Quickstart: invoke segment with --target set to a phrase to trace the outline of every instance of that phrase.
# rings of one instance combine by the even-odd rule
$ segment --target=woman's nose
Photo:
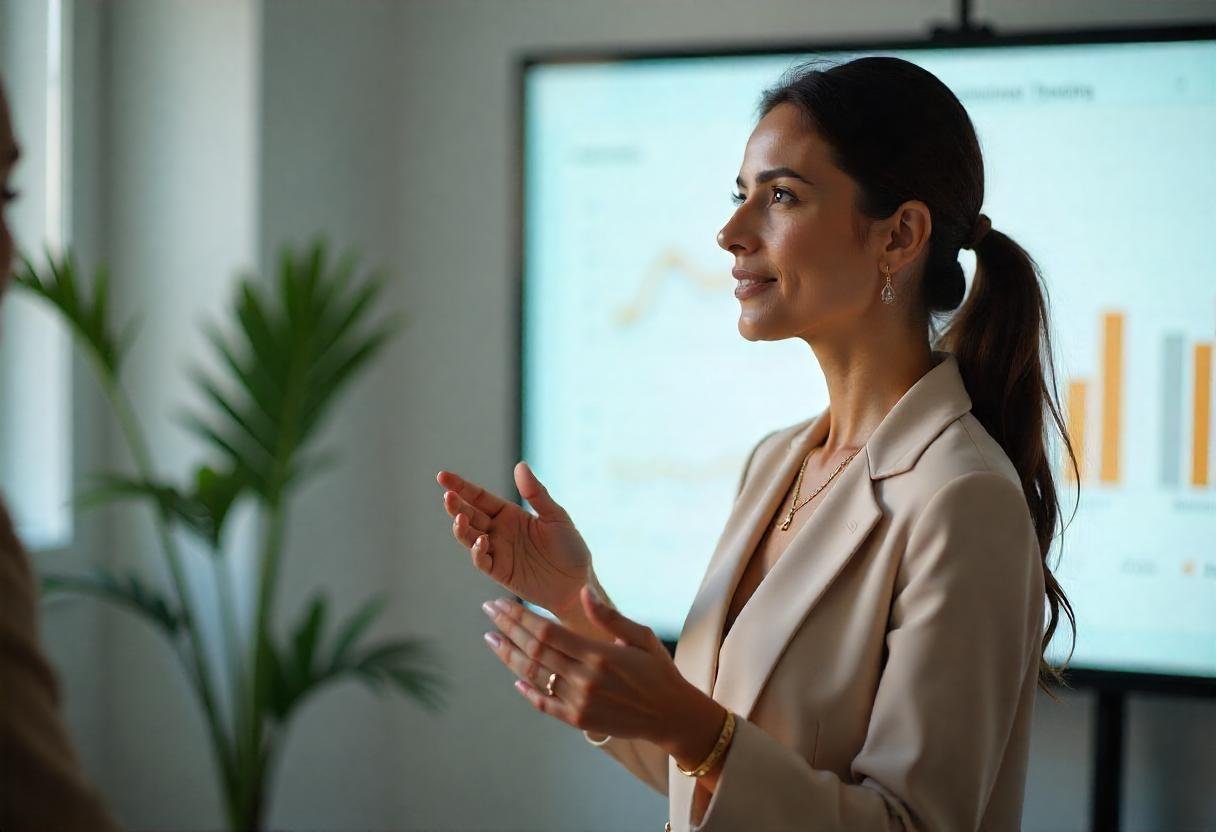
[[[749,246],[748,241],[751,236],[738,229],[735,216],[733,217],[721,228],[716,237],[717,243],[721,248],[727,251],[733,251],[736,246],[742,247],[745,251]]]

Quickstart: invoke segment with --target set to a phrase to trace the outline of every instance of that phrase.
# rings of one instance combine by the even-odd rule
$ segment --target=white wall
[[[438,718],[401,699],[378,700],[352,686],[331,690],[308,705],[296,721],[274,795],[272,827],[310,829],[661,829],[667,805],[576,732],[535,712],[511,687],[512,676],[483,645],[480,602],[497,594],[452,540],[433,474],[442,467],[461,471],[504,493],[511,489],[515,320],[513,90],[512,59],[519,50],[544,46],[762,43],[770,39],[917,34],[953,9],[949,0],[749,3],[681,0],[606,3],[601,0],[419,0],[408,2],[124,2],[85,6],[77,74],[95,76],[96,105],[82,105],[77,164],[91,178],[79,227],[121,279],[123,310],[148,309],[137,367],[139,402],[158,422],[153,441],[171,467],[197,452],[167,418],[187,390],[179,368],[200,350],[193,327],[204,312],[218,314],[235,268],[270,263],[278,244],[321,230],[394,274],[389,301],[410,314],[412,323],[343,402],[324,442],[342,452],[342,465],[301,495],[291,528],[281,604],[285,620],[320,586],[345,610],[380,587],[393,590],[393,604],[379,631],[432,636],[446,657],[453,688],[449,710]],[[196,710],[162,645],[140,625],[107,615],[102,648],[104,732],[73,715],[92,770],[124,820],[134,828],[208,828],[222,821]],[[1129,708],[1127,830],[1216,828],[1214,704],[1134,697]],[[1091,698],[1079,693],[1037,703],[1025,829],[1081,829],[1088,807]],[[1020,3],[979,6],[1018,27],[1176,21],[1216,15],[1214,2],[1143,4],[1086,2]],[[78,654],[58,648],[71,702],[93,694],[66,667]],[[144,552],[150,541],[119,529],[117,549]],[[79,644],[89,633],[69,630],[56,636]]]
[[[193,464],[201,460],[201,444],[173,421],[185,406],[193,403],[185,370],[193,363],[210,364],[198,324],[222,316],[236,272],[256,267],[257,213],[257,125],[259,6],[249,3],[76,2],[74,10],[75,149],[73,198],[76,235],[85,264],[106,261],[111,267],[115,321],[141,320],[124,374],[161,477],[184,484]],[[77,732],[95,765],[90,770],[119,818],[133,828],[219,828],[223,818],[199,711],[177,661],[158,633],[125,613],[106,609],[99,629],[62,639],[77,644],[91,637],[100,647],[101,683],[95,689],[68,687],[68,699],[95,698],[103,710],[99,731]],[[155,584],[168,588],[168,572],[152,534],[151,511],[143,506],[104,510],[114,525],[107,558],[116,569],[137,567]],[[101,402],[77,410],[78,425],[109,424],[107,456],[89,466],[133,471],[126,449]],[[186,548],[187,572],[204,587],[214,574],[201,552]],[[78,372],[77,389],[96,390],[92,373]],[[198,616],[214,631],[215,611],[202,607]],[[85,533],[79,545],[101,548]]]

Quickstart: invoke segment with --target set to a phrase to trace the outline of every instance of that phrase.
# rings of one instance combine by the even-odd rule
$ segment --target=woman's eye
[[[780,187],[774,187],[772,190],[773,195],[782,194],[788,197],[780,204],[789,204],[797,199],[792,192]],[[745,196],[732,193],[730,196],[731,201],[736,205],[738,205],[745,201]]]

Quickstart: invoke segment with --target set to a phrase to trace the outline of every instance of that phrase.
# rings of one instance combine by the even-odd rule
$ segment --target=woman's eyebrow
[[[763,171],[756,176],[756,184],[761,184],[777,178],[793,178],[810,185],[814,184],[791,168],[784,166]],[[741,176],[736,178],[736,185],[741,188],[745,186]]]

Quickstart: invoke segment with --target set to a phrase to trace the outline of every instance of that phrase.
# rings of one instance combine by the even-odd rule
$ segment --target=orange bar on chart
[[[1085,476],[1085,437],[1087,382],[1083,380],[1075,380],[1068,383],[1067,404],[1067,429],[1079,471],[1073,471],[1071,460],[1065,460],[1065,476],[1067,480],[1074,482]]]
[[[1209,470],[1210,432],[1212,405],[1212,361],[1213,345],[1209,343],[1200,343],[1195,345],[1194,356],[1193,420],[1193,436],[1191,474],[1191,483],[1200,487],[1209,484]]]
[[[1102,373],[1103,395],[1101,409],[1101,448],[1099,478],[1104,483],[1118,482],[1120,471],[1120,446],[1123,358],[1123,327],[1125,315],[1115,312],[1103,314]]]

